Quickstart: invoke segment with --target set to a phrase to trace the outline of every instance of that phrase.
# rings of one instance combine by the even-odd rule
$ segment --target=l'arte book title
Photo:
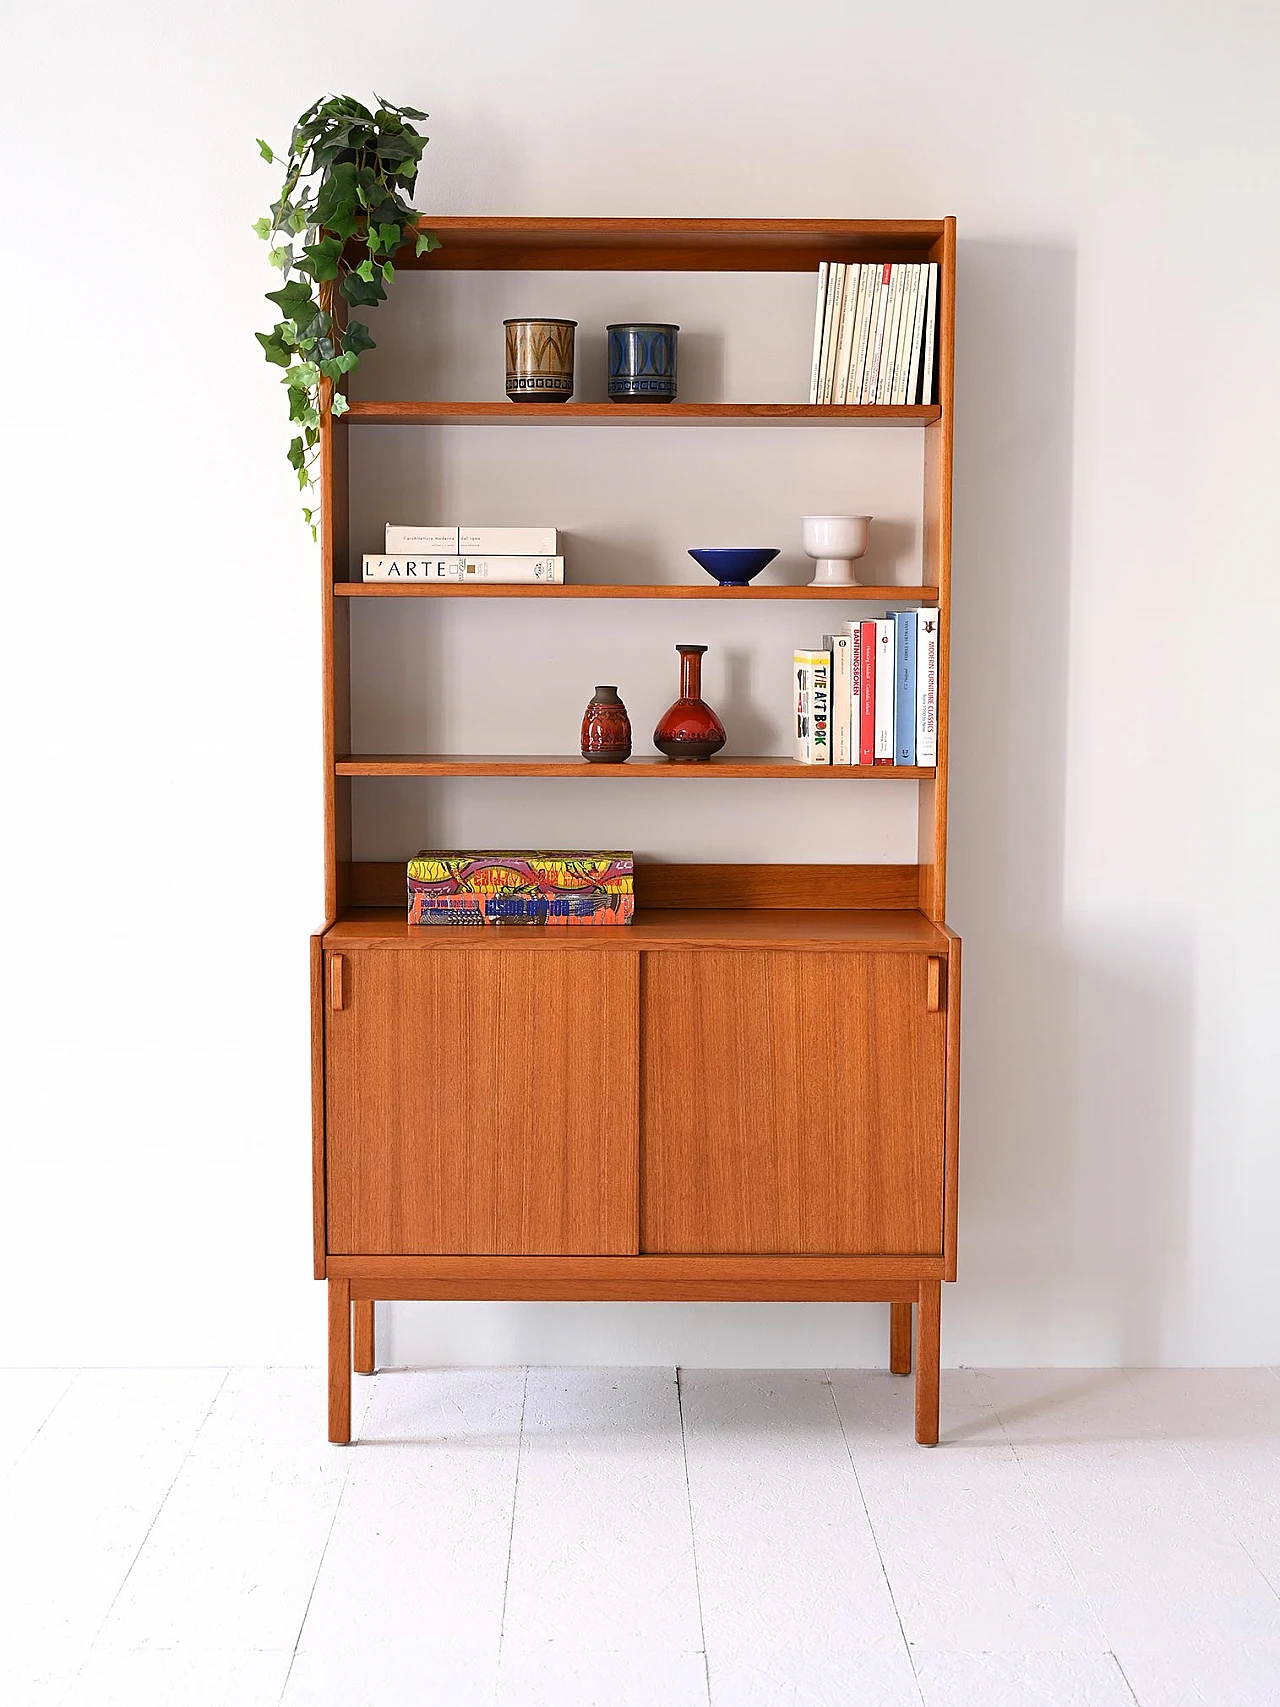
[[[410,925],[483,925],[505,923],[600,926],[629,925],[634,913],[634,862],[631,852],[487,851],[465,852],[422,852],[408,862],[408,921]]]

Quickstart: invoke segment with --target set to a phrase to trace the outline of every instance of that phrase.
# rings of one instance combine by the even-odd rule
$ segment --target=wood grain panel
[[[353,1300],[352,1309],[353,1339],[353,1366],[356,1373],[370,1375],[376,1372],[374,1301],[365,1299]]]
[[[804,865],[684,864],[637,861],[634,884],[638,909],[688,909],[763,908],[916,910],[919,874],[915,865]],[[405,863],[401,862],[354,862],[351,875],[351,905],[355,908],[378,907],[401,908],[406,894]]]
[[[946,999],[946,1047],[947,1055],[946,1078],[944,1225],[945,1280],[954,1281],[957,1275],[958,1225],[958,1182],[960,1101],[961,939],[948,930],[950,939]]]
[[[890,1353],[889,1362],[890,1372],[896,1375],[909,1375],[912,1367],[912,1312],[911,1303],[895,1303],[890,1304]]]
[[[920,1283],[917,1308],[916,1382],[915,1393],[915,1437],[918,1444],[936,1446],[939,1436],[940,1322],[940,1284],[936,1279]]]
[[[693,948],[736,950],[775,949],[820,950],[852,955],[872,949],[889,954],[947,953],[947,933],[917,911],[840,909],[649,909],[629,926],[578,928],[515,925],[477,929],[469,927],[409,927],[404,908],[358,910],[337,921],[324,936],[326,950],[340,952],[355,948],[438,955],[466,954],[503,956],[513,952],[545,954],[575,959],[585,954],[681,953]]]
[[[635,954],[536,955],[515,948],[497,955],[463,947],[454,952],[388,953],[345,949],[344,1010],[327,1014],[327,1166],[330,1252],[623,1253],[637,1249],[637,971]]]
[[[939,265],[938,376],[939,420],[926,428],[923,485],[923,572],[938,588],[937,763],[932,781],[919,791],[918,820],[919,906],[935,920],[945,919],[949,729],[949,686],[954,408],[955,286],[955,220],[949,217],[930,257]]]
[[[346,1444],[350,1439],[351,1399],[351,1314],[349,1281],[344,1277],[330,1277],[327,1283],[328,1349],[327,1383],[328,1395],[328,1437],[331,1443]]]
[[[927,1012],[927,957],[763,952],[740,956],[704,951],[645,957],[642,1002],[642,1074],[644,1117],[641,1248],[647,1252],[748,1252],[938,1254],[942,1253],[945,1026],[944,1015]]]
[[[943,1265],[940,1258],[748,1256],[403,1256],[331,1256],[330,1272],[349,1280],[352,1298],[485,1299],[668,1300],[915,1301],[921,1279],[939,1277]]]
[[[313,1211],[313,1262],[314,1278],[323,1280],[326,1276],[325,1185],[324,997],[324,957],[321,934],[315,934],[310,939],[312,1187]]]

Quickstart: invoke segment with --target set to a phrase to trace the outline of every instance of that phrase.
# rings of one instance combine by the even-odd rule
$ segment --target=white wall
[[[217,8],[44,4],[9,22],[14,190],[6,255],[6,716],[3,1362],[316,1360],[324,1301],[309,1277],[306,935],[321,919],[316,564],[282,463],[281,397],[252,340],[270,280],[249,226],[273,193],[252,137],[284,138],[293,115],[323,88],[384,92],[432,112],[422,205],[441,212],[709,215],[956,216],[960,219],[951,918],[967,939],[961,1281],[946,1297],[944,1355],[957,1362],[1249,1362],[1279,1359],[1277,1023],[1277,740],[1270,678],[1278,602],[1270,494],[1277,460],[1275,133],[1271,98],[1280,16],[1269,6],[1095,0],[1056,10],[1018,4],[648,4],[290,5],[231,0]],[[883,1357],[883,1310],[836,1307],[404,1306],[396,1312],[391,1352],[402,1359],[868,1363]]]

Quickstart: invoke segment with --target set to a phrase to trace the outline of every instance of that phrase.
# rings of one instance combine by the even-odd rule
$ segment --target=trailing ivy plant
[[[335,288],[353,309],[383,302],[395,274],[395,257],[411,242],[417,257],[440,246],[436,236],[418,228],[419,215],[406,199],[413,194],[426,139],[412,125],[428,116],[412,107],[395,107],[378,96],[374,112],[347,95],[318,100],[298,119],[291,136],[280,197],[253,229],[270,244],[269,261],[282,275],[282,287],[266,295],[280,315],[270,333],[255,333],[268,362],[283,368],[291,421],[297,429],[287,452],[302,491],[308,493],[315,478],[322,413],[344,414],[349,406],[338,387],[344,375],[356,369],[361,352],[376,346],[366,324],[352,318],[343,328],[336,313]],[[260,154],[270,164],[282,157],[258,138]],[[316,511],[307,506],[302,513],[316,537]]]

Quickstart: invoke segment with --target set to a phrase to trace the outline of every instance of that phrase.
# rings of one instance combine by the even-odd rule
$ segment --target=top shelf
[[[436,270],[742,271],[815,272],[821,260],[903,262],[939,259],[947,220],[912,220],[560,219],[514,217],[424,218],[420,224],[440,237],[443,247],[419,258],[397,259],[396,266]]]

